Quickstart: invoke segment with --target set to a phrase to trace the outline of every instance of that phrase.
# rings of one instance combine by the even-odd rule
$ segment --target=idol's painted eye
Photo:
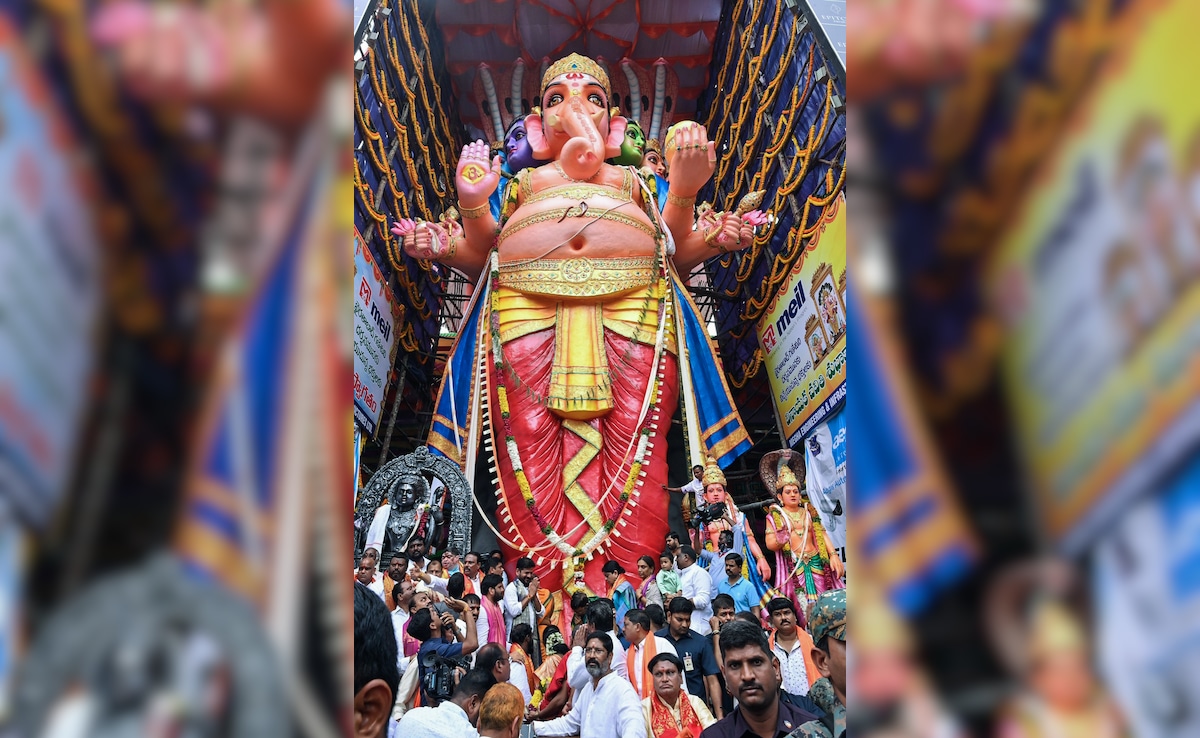
[[[603,100],[599,94],[594,93],[588,96],[588,100],[595,105],[601,107],[605,106]]]
[[[554,106],[559,104],[563,101],[563,97],[561,94],[555,93],[548,98],[547,102],[547,106]]]
[[[518,141],[526,137],[524,131],[517,130],[512,134],[512,138]]]

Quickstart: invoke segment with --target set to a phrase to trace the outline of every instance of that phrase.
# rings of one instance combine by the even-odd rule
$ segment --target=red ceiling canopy
[[[515,60],[524,59],[525,70],[516,76],[516,87],[527,100],[536,98],[544,60],[552,61],[573,51],[602,61],[614,86],[628,93],[628,76],[650,83],[640,91],[653,107],[656,62],[665,61],[669,89],[672,93],[670,117],[677,120],[695,117],[696,99],[707,84],[713,43],[721,10],[721,0],[691,0],[687,2],[642,2],[638,0],[437,0],[437,21],[446,42],[446,66],[454,80],[463,121],[492,137],[492,124],[481,115],[479,66],[486,63],[493,87],[511,91]],[[624,74],[619,62],[628,59],[634,65]],[[505,123],[512,118],[505,107]]]

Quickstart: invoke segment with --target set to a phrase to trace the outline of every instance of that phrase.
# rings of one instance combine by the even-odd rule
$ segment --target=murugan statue
[[[808,497],[804,495],[794,466],[802,465],[802,455],[790,450],[767,453],[760,466],[760,474],[766,487],[775,493],[778,503],[771,506],[766,522],[766,546],[776,553],[775,588],[795,603],[798,616],[803,623],[809,606],[824,591],[844,587],[845,568],[830,537],[822,526],[818,512]]]
[[[733,533],[733,550],[742,556],[744,573],[760,595],[764,594],[771,576],[770,566],[743,514],[726,491],[727,479],[711,455],[707,460],[701,480],[704,486],[704,500],[709,507],[719,504],[725,505],[725,515],[701,526],[700,535],[701,543],[706,550],[719,551],[719,538],[724,531]],[[754,569],[749,568],[750,562],[754,562]]]
[[[1021,688],[999,709],[994,734],[999,738],[1119,738],[1129,734],[1124,719],[1094,673],[1086,628],[1072,606],[1073,592],[1080,589],[1077,575],[1069,564],[1051,560],[1012,565],[1000,573],[990,586],[985,603],[987,629],[1001,663],[1020,681]]]
[[[428,443],[431,449],[473,470],[481,436],[494,458],[498,517],[494,531],[503,545],[532,555],[541,581],[605,592],[600,563],[591,556],[601,550],[631,571],[640,555],[658,551],[667,532],[666,435],[682,391],[697,400],[687,420],[707,452],[727,465],[751,444],[734,407],[705,325],[680,278],[708,257],[751,245],[753,214],[724,213],[705,230],[695,230],[694,197],[715,170],[716,152],[703,127],[695,124],[676,135],[670,190],[662,213],[655,206],[656,186],[634,168],[605,163],[620,154],[628,122],[609,106],[610,87],[606,72],[590,58],[573,54],[550,65],[542,79],[540,105],[524,121],[533,156],[551,163],[523,170],[506,186],[499,220],[488,209],[488,199],[500,183],[500,161],[481,140],[464,147],[455,175],[464,234],[453,239],[442,224],[423,223],[395,229],[407,254],[453,267],[479,282],[447,364]]]

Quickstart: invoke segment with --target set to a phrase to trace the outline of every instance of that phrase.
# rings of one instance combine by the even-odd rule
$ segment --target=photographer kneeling
[[[413,614],[405,630],[410,636],[421,642],[417,655],[417,662],[420,666],[421,692],[421,705],[436,706],[440,701],[448,699],[453,690],[452,675],[462,659],[476,650],[478,643],[474,617],[464,601],[451,599],[447,601],[448,609],[442,613],[431,607],[418,610]],[[466,625],[466,634],[461,644],[454,642],[454,615],[450,612],[450,608],[459,613]]]

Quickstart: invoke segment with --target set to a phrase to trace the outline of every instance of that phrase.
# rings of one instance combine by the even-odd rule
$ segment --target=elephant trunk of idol
[[[580,96],[572,96],[565,107],[561,121],[562,129],[571,137],[563,146],[559,159],[560,164],[567,175],[573,179],[588,180],[598,172],[605,158],[605,138],[590,115]]]

